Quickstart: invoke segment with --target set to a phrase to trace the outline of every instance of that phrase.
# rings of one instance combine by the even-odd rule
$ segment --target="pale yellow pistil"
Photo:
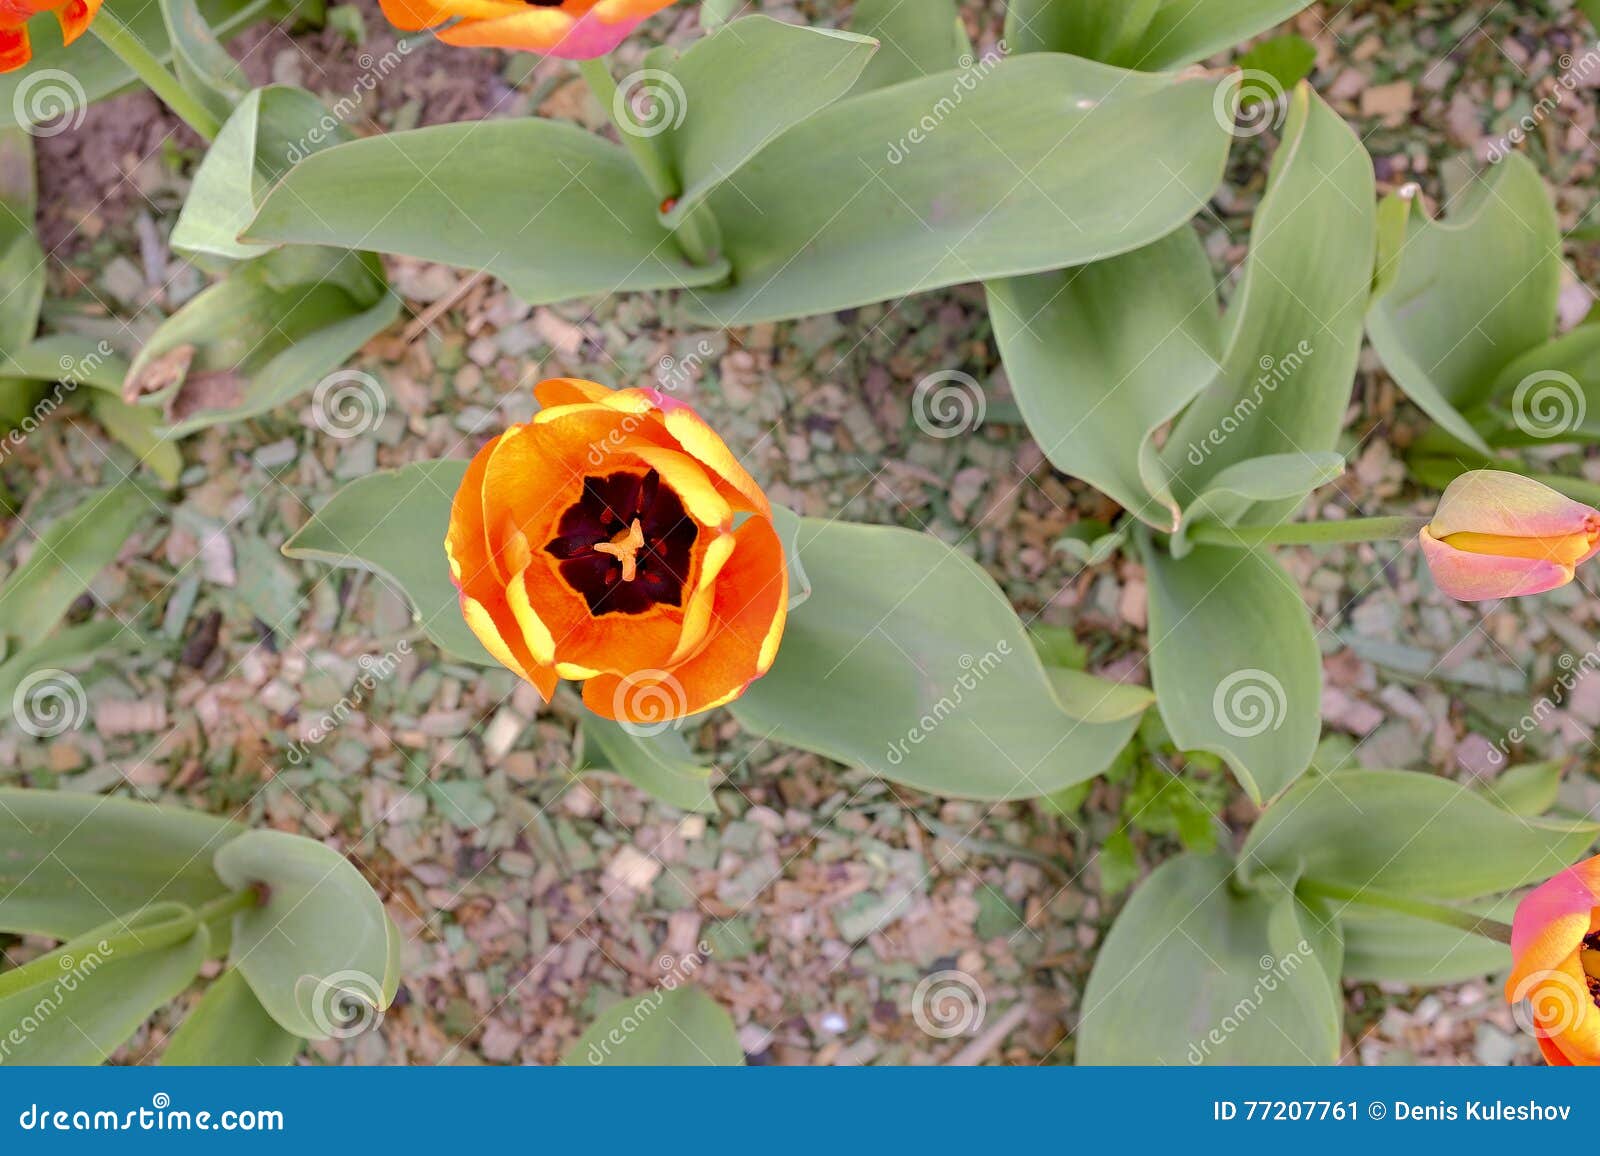
[[[646,545],[640,522],[636,518],[627,529],[618,533],[610,542],[596,543],[593,548],[597,552],[616,557],[621,565],[621,579],[626,582],[632,582],[637,575],[637,554]]]

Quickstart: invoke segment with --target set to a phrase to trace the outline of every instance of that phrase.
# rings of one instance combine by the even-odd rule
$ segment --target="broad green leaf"
[[[1177,500],[1184,507],[1207,490],[1221,470],[1249,459],[1287,453],[1316,454],[1334,449],[1349,404],[1359,352],[1375,244],[1374,178],[1371,159],[1346,123],[1303,84],[1293,94],[1281,144],[1252,227],[1252,243],[1242,279],[1228,311],[1229,339],[1221,373],[1180,417],[1163,449]],[[1291,500],[1259,504],[1251,519],[1266,521],[1288,516],[1300,502]]]
[[[82,934],[117,914],[168,901],[195,907],[226,894],[227,888],[211,868],[212,853],[245,830],[239,824],[193,812],[124,800],[64,792],[0,788],[0,931],[68,938]]]
[[[497,665],[465,624],[444,552],[451,503],[469,464],[458,459],[414,463],[398,470],[379,471],[340,489],[282,548],[285,556],[372,571],[406,594],[418,623],[434,644],[456,657],[482,665]]]
[[[239,235],[252,220],[269,184],[278,179],[300,158],[322,148],[354,138],[346,126],[334,120],[320,101],[302,89],[274,85],[249,92],[229,116],[195,174],[190,193],[172,233],[171,245],[181,252],[235,261],[262,255],[268,247],[240,242]]]
[[[41,642],[102,569],[109,564],[140,525],[158,509],[148,494],[135,482],[122,482],[90,495],[70,513],[53,521],[38,534],[27,561],[11,574],[0,587],[0,637],[12,637],[25,647]]]
[[[1246,840],[1240,861],[1244,869],[1281,872],[1298,864],[1307,879],[1441,900],[1464,899],[1507,892],[1543,880],[1581,858],[1600,831],[1600,824],[1515,814],[1467,788],[1434,775],[1400,771],[1346,770],[1305,780],[1263,814]]]
[[[1195,62],[1274,27],[1310,5],[1310,0],[1012,0],[1007,10],[1006,41],[1012,52],[1065,52],[1144,71],[1175,69]]]
[[[710,790],[711,768],[699,763],[680,734],[670,729],[654,734],[651,729],[629,728],[584,709],[581,725],[588,755],[590,746],[599,754],[598,764],[621,775],[654,797],[683,810],[714,813],[716,808]]]
[[[45,258],[35,235],[37,192],[32,139],[19,128],[0,128],[0,376],[28,376],[19,370],[9,354],[34,338],[45,289]]]
[[[1396,982],[1428,987],[1459,982],[1505,970],[1510,960],[1506,945],[1473,933],[1370,906],[1352,904],[1343,907],[1333,904],[1345,938],[1345,978],[1357,982]],[[1465,905],[1478,913],[1509,922],[1515,911],[1515,897]]]
[[[8,654],[0,665],[0,709],[9,703],[13,712],[24,708],[12,698],[29,675],[39,671],[58,672],[63,668],[97,657],[125,633],[122,623],[113,619],[92,621],[57,630],[40,642]],[[47,677],[46,682],[35,686],[29,698],[42,694],[45,699],[34,708],[46,711],[46,716],[57,721],[65,721],[81,714],[75,694],[65,682],[57,677],[52,683]],[[58,718],[50,713],[59,705],[67,708],[65,714]]]
[[[620,81],[619,99],[644,106],[629,105],[621,124],[646,136],[657,136],[683,191],[664,220],[674,224],[774,138],[847,93],[876,47],[869,38],[851,33],[785,24],[764,16],[747,16],[696,42],[665,70],[638,71]]]
[[[1525,764],[1508,768],[1493,779],[1486,779],[1476,785],[1476,789],[1486,798],[1514,814],[1529,816],[1542,815],[1557,804],[1565,763],[1561,759],[1545,762]]]
[[[46,130],[63,131],[82,122],[84,106],[111,95],[136,82],[133,72],[93,34],[83,36],[69,47],[63,46],[58,22],[53,13],[43,12],[28,24],[34,59],[24,69],[0,74],[0,126],[36,124]],[[146,0],[107,0],[107,8],[129,26],[136,38],[164,63],[171,62],[172,52],[160,5]],[[199,11],[216,36],[226,38],[264,17],[271,6],[270,0],[200,0]]]
[[[878,40],[879,46],[852,89],[852,94],[859,94],[951,68],[969,68],[976,65],[955,0],[857,0],[848,23],[852,32]]]
[[[398,316],[399,298],[387,288],[380,262],[371,254],[325,249],[302,248],[273,252],[232,269],[225,278],[191,300],[152,333],[132,365],[131,376],[138,380],[164,356],[192,347],[193,359],[181,380],[149,394],[141,403],[163,406],[171,420],[168,436],[179,437],[203,427],[263,413],[294,398],[334,371]]]
[[[177,943],[146,950],[128,946],[118,951],[109,941],[117,932],[138,932],[147,921],[162,918],[168,909],[158,908],[120,918],[52,953],[53,968],[28,987],[0,996],[0,1064],[33,1065],[98,1065],[130,1036],[157,1010],[190,986],[209,951],[210,939],[203,925]]]
[[[1260,42],[1237,58],[1236,65],[1245,72],[1260,78],[1259,82],[1242,92],[1241,99],[1247,101],[1252,98],[1270,100],[1273,94],[1286,92],[1308,77],[1315,66],[1316,47],[1298,35],[1289,34]]]
[[[1174,556],[1182,557],[1191,549],[1187,534],[1197,524],[1237,525],[1246,514],[1263,502],[1292,501],[1302,503],[1314,490],[1335,480],[1344,473],[1344,458],[1336,452],[1276,454],[1244,461],[1228,466],[1214,476],[1205,492],[1198,496],[1185,511],[1179,531],[1173,535],[1171,545]]]
[[[1085,480],[1154,527],[1174,529],[1177,511],[1150,443],[1151,434],[1185,407],[1217,374],[1223,341],[1210,264],[1194,230],[1184,225],[1162,239],[1118,257],[1073,268],[991,282],[986,285],[992,325],[1018,405],[1032,435],[1056,469]]]
[[[343,855],[313,840],[275,831],[248,831],[217,851],[212,865],[231,890],[263,888],[266,901],[233,916],[231,966],[239,971],[272,1019],[292,1034],[313,1040],[352,1034],[374,1023],[389,1006],[398,984],[398,936],[371,885]]]
[[[790,615],[774,667],[730,707],[752,733],[860,765],[888,778],[942,795],[988,799],[1022,798],[1049,794],[1103,772],[1134,731],[1145,700],[1116,683],[1070,681],[1070,710],[1002,591],[974,562],[932,536],[898,528],[804,519],[798,536],[800,556],[813,582],[812,596]],[[1085,721],[1097,711],[1119,716],[1108,721]]]
[[[32,341],[10,355],[8,367],[20,375],[41,381],[72,383],[119,395],[129,363],[114,351],[106,341],[67,334],[52,334]]]
[[[1560,232],[1551,200],[1535,167],[1520,154],[1512,153],[1490,172],[1473,180],[1448,209],[1447,221],[1431,220],[1411,189],[1392,195],[1411,202],[1410,223],[1402,249],[1394,256],[1389,289],[1373,302],[1367,319],[1368,334],[1386,369],[1410,399],[1451,434],[1481,452],[1488,452],[1484,441],[1463,414],[1487,401],[1501,373],[1516,357],[1548,341],[1554,328],[1561,267]]]
[[[187,1015],[169,1040],[161,1060],[162,1066],[277,1066],[290,1064],[302,1046],[301,1038],[283,1030],[267,1013],[240,972],[232,968],[210,983],[198,1004]]]
[[[218,41],[201,10],[198,0],[159,0],[173,57],[173,66],[180,83],[220,124],[227,120],[235,105],[251,87],[239,67]]]
[[[1227,857],[1187,853],[1165,863],[1138,888],[1107,934],[1085,989],[1077,1038],[1077,1063],[1087,1065],[1152,1064],[1271,1065],[1334,1064],[1339,1058],[1343,1000],[1339,985],[1342,951],[1335,925],[1300,903],[1286,887],[1250,891],[1237,886]]]
[[[1150,669],[1162,718],[1179,749],[1208,751],[1225,759],[1253,800],[1258,803],[1279,793],[1308,767],[1319,739],[1322,666],[1309,612],[1293,579],[1266,553],[1200,545],[1178,560],[1145,538],[1141,539],[1149,586]]]
[[[1169,233],[1197,211],[1220,180],[1230,137],[1212,111],[1216,82],[1134,74],[1070,57],[1038,54],[998,61],[980,80],[951,70],[841,100],[785,133],[745,165],[736,181],[718,188],[709,198],[734,275],[730,286],[691,293],[696,313],[721,325],[735,325],[828,312],[967,281],[1013,276],[1099,260],[1135,249]]]
[[[182,470],[182,456],[175,442],[166,437],[161,427],[159,414],[148,408],[128,404],[114,394],[95,390],[89,397],[90,409],[109,435],[136,455],[142,465],[148,466],[160,480],[169,485],[176,485]]]
[[[1523,353],[1502,370],[1490,389],[1490,420],[1476,422],[1492,445],[1533,445],[1551,443],[1600,441],[1600,324],[1587,324]]]
[[[745,1061],[731,1016],[697,986],[661,987],[635,999],[625,999],[607,1009],[567,1052],[561,1063],[570,1066],[741,1066]]]
[[[798,537],[802,523],[800,516],[784,506],[773,506],[772,511],[773,524],[784,548],[789,580],[789,598],[788,609],[792,611],[810,597],[811,583],[799,556]]]
[[[542,303],[586,295],[709,284],[728,275],[725,262],[702,268],[690,266],[657,216],[656,201],[624,150],[570,124],[526,117],[444,125],[382,135],[332,147],[303,159],[270,190],[244,238],[255,243],[298,242],[395,253],[492,273],[526,303]]]

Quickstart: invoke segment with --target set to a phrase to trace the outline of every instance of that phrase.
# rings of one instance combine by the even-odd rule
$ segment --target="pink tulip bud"
[[[1445,594],[1465,602],[1537,594],[1565,585],[1573,579],[1575,567],[1600,550],[1600,511],[1571,499],[1532,479],[1508,471],[1478,470],[1461,474],[1445,489],[1432,522],[1421,531],[1420,542],[1435,583]]]

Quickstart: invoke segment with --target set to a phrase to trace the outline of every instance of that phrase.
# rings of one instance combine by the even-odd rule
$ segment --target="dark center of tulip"
[[[525,0],[523,1],[531,6],[546,8],[559,8],[565,0]]]
[[[698,526],[687,514],[679,496],[652,469],[643,475],[626,472],[584,477],[582,496],[561,515],[556,536],[544,547],[557,561],[561,575],[585,600],[591,614],[639,614],[656,605],[680,606],[691,565],[691,552],[698,535]]]
[[[1591,932],[1583,938],[1579,953],[1579,961],[1585,974],[1588,991],[1595,1005],[1600,1008],[1600,932]]]

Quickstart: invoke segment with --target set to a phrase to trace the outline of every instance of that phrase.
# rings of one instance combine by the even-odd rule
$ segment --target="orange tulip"
[[[87,30],[101,4],[99,0],[0,0],[0,73],[13,71],[22,67],[31,59],[32,53],[26,24],[33,16],[46,11],[54,11],[61,27],[64,44],[70,45]]]
[[[765,495],[718,436],[690,408],[651,389],[614,390],[582,379],[551,379],[534,387],[542,409],[529,424],[513,427],[484,446],[471,462],[453,502],[446,551],[466,622],[494,657],[534,685],[548,702],[559,678],[584,680],[583,702],[599,715],[638,725],[660,724],[732,701],[772,665],[787,614],[787,564]]]
[[[1600,512],[1529,478],[1507,471],[1477,470],[1461,474],[1445,489],[1432,522],[1420,532],[1423,554],[1439,589],[1453,598],[1469,601],[1538,594],[1572,581],[1576,566],[1600,551]]]
[[[671,0],[455,0],[379,0],[386,17],[401,30],[414,31],[434,27],[458,17],[458,22],[437,33],[438,40],[457,46],[490,47],[533,52],[574,60],[595,58],[613,51],[641,21],[671,4]]]
[[[1533,1031],[1543,1054],[1550,1065],[1600,1065],[1600,859],[1598,855],[1563,871],[1525,896],[1514,915],[1511,943],[1514,965],[1504,993],[1513,1005],[1527,999]]]

